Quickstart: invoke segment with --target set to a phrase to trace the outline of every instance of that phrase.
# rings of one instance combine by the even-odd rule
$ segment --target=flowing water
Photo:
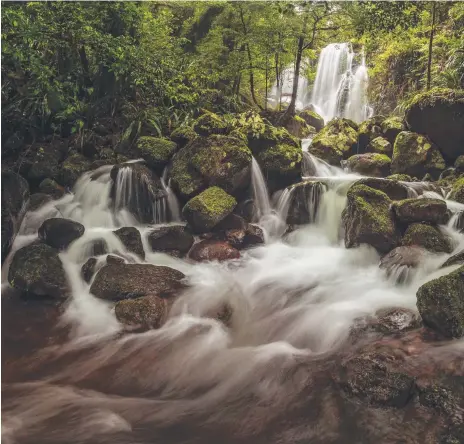
[[[325,443],[425,443],[438,421],[411,405],[405,416],[401,410],[380,408],[348,399],[337,384],[340,360],[356,352],[365,342],[353,334],[360,319],[373,318],[379,310],[395,307],[416,310],[416,290],[427,280],[447,273],[454,267],[438,268],[450,255],[426,257],[404,285],[398,285],[378,267],[379,256],[370,246],[345,250],[340,229],[347,188],[356,179],[315,159],[316,177],[324,179],[323,192],[318,199],[316,219],[284,237],[271,236],[265,245],[242,252],[241,259],[223,263],[194,263],[151,251],[146,238],[152,226],[140,224],[123,204],[113,205],[110,166],[82,175],[72,193],[27,215],[14,244],[13,251],[34,240],[41,222],[50,217],[70,217],[86,225],[85,234],[60,255],[72,288],[72,297],[64,312],[32,301],[26,304],[4,283],[3,306],[3,412],[2,437],[5,443],[31,444],[224,443]],[[91,245],[101,238],[109,251],[123,257],[125,261],[171,266],[185,273],[188,287],[176,300],[164,327],[142,333],[123,333],[110,305],[94,297],[80,275],[80,267],[94,252]],[[403,339],[374,337],[368,346],[390,347],[403,355],[403,367],[425,377],[426,372],[462,369],[463,342],[429,341],[416,331]],[[253,190],[262,223],[270,213],[284,220],[292,190],[286,189],[277,196],[273,211],[260,167],[253,161]],[[112,230],[125,225],[137,226],[141,233],[146,254],[145,261],[127,251]],[[225,302],[233,311],[230,327],[206,315]],[[452,236],[456,252],[464,248],[464,237],[451,226],[441,228]],[[115,199],[128,191],[123,179],[116,179]],[[447,200],[448,208],[457,214],[462,208]],[[179,212],[155,209],[162,218]],[[163,177],[164,189],[169,197],[167,177]],[[8,266],[8,258],[1,273],[4,280]],[[106,254],[99,257],[100,266]]]

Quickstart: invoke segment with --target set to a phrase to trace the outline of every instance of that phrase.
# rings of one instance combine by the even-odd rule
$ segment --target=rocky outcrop
[[[57,173],[54,177],[61,185],[65,186],[72,187],[80,176],[84,173],[90,169],[91,162],[87,158],[80,154],[76,153],[70,156],[60,165]]]
[[[349,170],[364,175],[379,177],[387,177],[390,173],[391,160],[386,154],[370,153],[365,153],[352,156],[346,161],[346,165],[348,166]]]
[[[194,244],[189,253],[189,258],[195,261],[201,262],[210,261],[223,261],[240,258],[240,252],[225,241],[215,240],[203,240],[195,244]]]
[[[147,165],[161,175],[163,169],[167,165],[177,149],[177,144],[169,140],[150,136],[142,136],[137,141],[135,148],[136,153],[146,161]]]
[[[366,151],[367,147],[371,141],[383,134],[381,126],[385,119],[385,116],[373,116],[360,124],[358,129],[359,139],[359,152],[362,153]]]
[[[149,264],[114,264],[104,266],[97,274],[90,289],[91,293],[100,298],[113,301],[117,301],[125,299],[132,299],[144,296],[170,297],[180,291],[184,286],[183,281],[184,277],[183,273],[171,268],[163,266],[157,266]]]
[[[347,194],[348,202],[343,214],[343,220],[345,231],[345,246],[348,248],[356,247],[362,244],[368,244],[374,247],[381,253],[386,253],[396,247],[398,243],[398,235],[393,213],[391,209],[391,201],[388,196],[384,193],[364,185],[355,184],[349,190]]]
[[[206,112],[194,122],[193,128],[195,132],[201,136],[218,135],[227,133],[230,129],[230,125],[222,118],[216,114],[210,112]]]
[[[401,241],[401,245],[406,246],[418,246],[435,253],[451,253],[452,249],[452,246],[449,238],[442,233],[437,227],[427,224],[413,223],[407,228]]]
[[[85,228],[83,225],[70,219],[58,218],[51,218],[44,221],[38,231],[38,236],[43,242],[52,247],[59,250],[64,250],[73,242],[84,234]]]
[[[309,149],[312,154],[322,159],[331,164],[339,166],[341,161],[348,158],[355,153],[358,138],[357,133],[346,119],[333,119],[321,130],[313,140]]]
[[[308,109],[300,112],[298,115],[300,117],[310,126],[314,127],[317,133],[318,132],[324,127],[324,120],[319,114],[314,111]]]
[[[434,178],[438,178],[440,174],[446,167],[445,162],[438,148],[425,136],[411,132],[403,131],[397,137],[394,145],[391,169],[393,173],[406,174],[417,177],[422,178],[428,173]]]
[[[3,263],[12,245],[21,224],[26,209],[27,202],[29,198],[29,186],[26,180],[16,173],[10,171],[6,171],[1,173],[1,259]]]
[[[97,259],[93,257],[91,258],[90,258],[82,265],[81,270],[81,276],[82,278],[85,282],[90,283],[91,279],[95,272],[95,268],[97,263]]]
[[[183,148],[187,143],[194,139],[197,135],[191,126],[184,125],[177,128],[171,133],[170,138],[177,144],[179,148]]]
[[[237,203],[235,199],[219,187],[211,187],[190,200],[183,208],[182,213],[185,218],[195,233],[203,233],[209,231],[229,214],[233,211]]]
[[[153,251],[158,251],[170,254],[179,257],[184,256],[190,249],[194,242],[194,237],[186,227],[182,225],[168,225],[170,226],[160,227],[155,229],[148,234],[148,241]]]
[[[417,222],[423,222],[433,224],[446,224],[450,216],[447,213],[447,206],[445,201],[439,199],[423,198],[413,198],[395,202],[393,205],[393,209],[398,220],[403,223],[407,224]]]
[[[461,267],[449,274],[430,281],[420,287],[417,293],[417,307],[422,317],[425,324],[447,337],[452,338],[458,338],[464,336],[464,266]]]
[[[396,180],[379,178],[365,178],[358,180],[355,184],[365,185],[371,188],[384,192],[390,199],[395,200],[400,200],[408,198],[408,191],[407,187],[400,183]]]
[[[381,128],[383,136],[393,146],[395,140],[399,133],[406,130],[405,124],[401,118],[397,117],[391,117],[384,120],[381,124]]]
[[[391,157],[393,152],[393,147],[391,143],[386,139],[382,137],[377,137],[374,139],[368,144],[367,149],[368,152],[374,152],[372,153],[382,154]]]
[[[145,258],[145,253],[143,247],[140,231],[134,227],[123,227],[113,232],[121,241],[129,252],[133,253],[137,255],[143,259]]]
[[[171,172],[171,179],[173,187],[184,200],[192,197],[208,186],[219,186],[228,192],[234,195],[246,189],[250,182],[250,168],[252,156],[250,151],[243,140],[231,136],[217,136],[199,137],[195,139],[177,153],[173,160]]]
[[[440,89],[436,88],[418,95],[410,102],[405,113],[405,118],[409,128],[415,132],[425,134],[436,144],[446,159],[450,162],[454,162],[461,153],[464,146],[464,90]]]
[[[163,324],[167,317],[169,309],[169,302],[165,299],[154,296],[146,296],[134,299],[122,300],[116,303],[115,308],[115,313],[117,320],[123,324],[131,326],[139,326],[143,328],[158,328]]]
[[[56,249],[44,244],[36,243],[24,247],[18,250],[15,254],[9,269],[8,280],[12,287],[23,292],[32,297],[49,298],[62,301],[69,297],[70,291],[64,269]]]

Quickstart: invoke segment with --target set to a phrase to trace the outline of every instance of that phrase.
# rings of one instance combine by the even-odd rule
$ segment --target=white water
[[[355,56],[350,43],[334,43],[327,46],[322,50],[319,58],[315,82],[312,95],[311,102],[322,117],[327,122],[336,117],[343,117],[351,119],[357,122],[361,122],[372,116],[372,109],[368,106],[367,97],[368,76],[363,55],[359,66],[355,67],[354,62]]]

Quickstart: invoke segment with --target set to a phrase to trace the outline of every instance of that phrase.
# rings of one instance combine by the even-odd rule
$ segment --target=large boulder
[[[371,141],[383,134],[381,126],[385,119],[385,116],[373,116],[359,125],[358,133],[359,135],[359,152],[365,152],[367,147]]]
[[[41,193],[47,194],[54,198],[54,199],[58,199],[62,197],[64,195],[65,191],[64,187],[58,184],[55,180],[48,178],[46,179],[45,179],[40,183],[38,188]]]
[[[130,299],[118,301],[115,305],[115,314],[118,321],[126,325],[133,326],[139,326],[145,328],[158,328],[163,324],[167,317],[169,309],[169,304],[168,300],[154,296],[145,296],[134,299]]]
[[[177,144],[179,148],[183,148],[187,143],[194,139],[197,135],[191,126],[184,125],[177,128],[171,133],[170,138]]]
[[[70,292],[64,269],[57,250],[47,245],[41,243],[37,243],[23,247],[16,252],[10,266],[8,276],[8,281],[12,287],[26,293],[28,295],[34,297],[52,298],[58,300],[64,300],[69,296]]]
[[[58,144],[44,144],[40,145],[32,145],[25,151],[25,155],[19,160],[20,168],[20,173],[25,177],[34,188],[36,186],[42,181],[47,178],[53,178],[57,177],[59,170],[59,165],[63,159],[65,154],[65,146]]]
[[[386,253],[394,248],[398,245],[398,235],[389,197],[384,193],[364,185],[355,184],[349,189],[347,194],[348,202],[343,214],[343,219],[345,231],[345,246],[348,248],[356,247],[362,244],[368,244],[374,247],[381,253]]]
[[[184,276],[181,272],[171,268],[163,266],[157,266],[149,264],[114,264],[104,266],[97,274],[89,291],[99,298],[113,301],[117,301],[125,299],[131,299],[146,296],[169,297],[181,290],[184,286],[183,282]]]
[[[134,227],[123,227],[113,232],[121,241],[129,252],[133,253],[137,255],[143,259],[145,258],[145,253],[142,242],[141,235],[138,229]]]
[[[122,163],[114,166],[111,170],[110,175],[113,181],[112,196],[114,196],[114,203],[117,210],[125,209],[131,213],[142,223],[156,223],[160,222],[160,216],[158,212],[160,201],[166,198],[165,192],[158,177],[144,165],[139,163]]]
[[[233,211],[237,203],[234,197],[231,196],[222,189],[218,187],[210,187],[190,200],[183,208],[182,213],[184,217],[192,228],[195,233],[201,233],[209,231],[229,214]]]
[[[59,250],[65,250],[71,243],[79,238],[84,234],[85,228],[83,225],[70,219],[58,218],[52,218],[44,221],[38,231],[38,236],[43,242],[52,247]]]
[[[314,127],[317,133],[318,132],[324,127],[324,120],[319,114],[312,110],[306,109],[302,111],[297,115],[300,117],[310,126]]]
[[[399,201],[393,204],[393,209],[398,220],[404,223],[424,222],[434,224],[444,224],[448,221],[449,217],[447,213],[447,206],[445,201],[439,199],[425,198],[413,198]]]
[[[395,180],[380,178],[363,178],[359,180],[354,184],[365,185],[371,188],[384,192],[390,199],[395,200],[400,200],[408,198],[408,191],[407,187]]]
[[[421,286],[417,293],[417,307],[422,317],[425,324],[449,338],[458,338],[464,336],[464,266],[461,267],[449,274],[430,281]]]
[[[285,127],[291,135],[300,139],[308,138],[309,137],[316,132],[315,128],[307,124],[305,120],[298,116],[292,116],[286,124]]]
[[[387,140],[386,138],[381,137],[377,137],[371,141],[368,145],[367,147],[367,151],[370,152],[387,155],[387,156],[391,157],[392,155],[393,150],[392,143]]]
[[[176,143],[166,139],[149,136],[141,136],[136,143],[136,153],[145,160],[148,166],[160,174],[166,165],[167,165],[177,149]]]
[[[370,153],[365,153],[352,156],[346,161],[346,164],[351,171],[364,175],[379,177],[387,177],[390,173],[391,160],[386,154]]]
[[[240,253],[237,249],[233,247],[227,242],[219,240],[203,240],[195,244],[194,244],[189,253],[189,258],[199,262],[210,261],[223,261],[240,258]]]
[[[443,155],[449,162],[453,162],[463,152],[464,142],[464,90],[441,89],[436,88],[418,95],[410,102],[405,114],[405,118],[409,128],[415,132],[425,134],[437,145]]]
[[[321,196],[327,187],[324,183],[317,181],[308,181],[296,184],[290,188],[290,198],[286,222],[292,225],[301,225],[310,223],[315,221],[320,202]]]
[[[70,156],[61,164],[57,173],[54,177],[61,185],[65,186],[72,187],[80,176],[87,171],[91,169],[91,162],[85,157],[79,153],[75,153]]]
[[[215,135],[208,137],[198,137],[192,141],[178,152],[174,158],[171,173],[172,186],[184,200],[192,197],[208,186],[219,186],[228,192],[235,195],[246,189],[250,182],[250,168],[252,155],[243,139],[226,136]]]
[[[194,237],[186,227],[182,225],[171,225],[157,228],[151,231],[148,236],[148,241],[153,251],[158,251],[174,255],[175,256],[184,256],[190,249],[194,242]]]
[[[206,112],[198,118],[194,123],[193,128],[196,133],[202,136],[207,136],[215,134],[224,134],[230,131],[230,124],[221,117],[216,114],[210,112]]]
[[[356,131],[346,119],[340,119],[336,118],[329,122],[316,136],[313,140],[309,150],[313,155],[326,161],[331,164],[339,166],[342,159],[346,159],[356,152],[358,136]]]
[[[384,120],[381,124],[381,128],[383,136],[392,146],[394,144],[395,140],[399,133],[406,130],[405,124],[401,118],[397,117],[391,117]]]
[[[397,137],[394,145],[391,169],[393,174],[400,173],[422,178],[425,174],[430,173],[433,177],[438,178],[440,174],[446,167],[445,162],[438,148],[425,136],[413,132],[403,131]]]
[[[3,264],[21,224],[29,197],[29,186],[26,180],[16,173],[10,171],[6,171],[1,173],[1,259]]]
[[[441,232],[437,227],[426,224],[414,223],[409,225],[404,234],[401,243],[404,246],[418,246],[435,253],[451,253],[452,249],[452,246],[448,237]]]
[[[454,200],[460,203],[464,204],[464,178],[459,178],[454,184],[451,192],[450,199]]]

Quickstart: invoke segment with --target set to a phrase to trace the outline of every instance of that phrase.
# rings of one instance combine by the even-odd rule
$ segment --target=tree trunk
[[[431,83],[431,71],[432,57],[433,41],[435,24],[436,12],[436,2],[433,2],[432,9],[432,23],[430,32],[429,43],[428,57],[427,72],[427,84],[426,89],[430,91]]]

